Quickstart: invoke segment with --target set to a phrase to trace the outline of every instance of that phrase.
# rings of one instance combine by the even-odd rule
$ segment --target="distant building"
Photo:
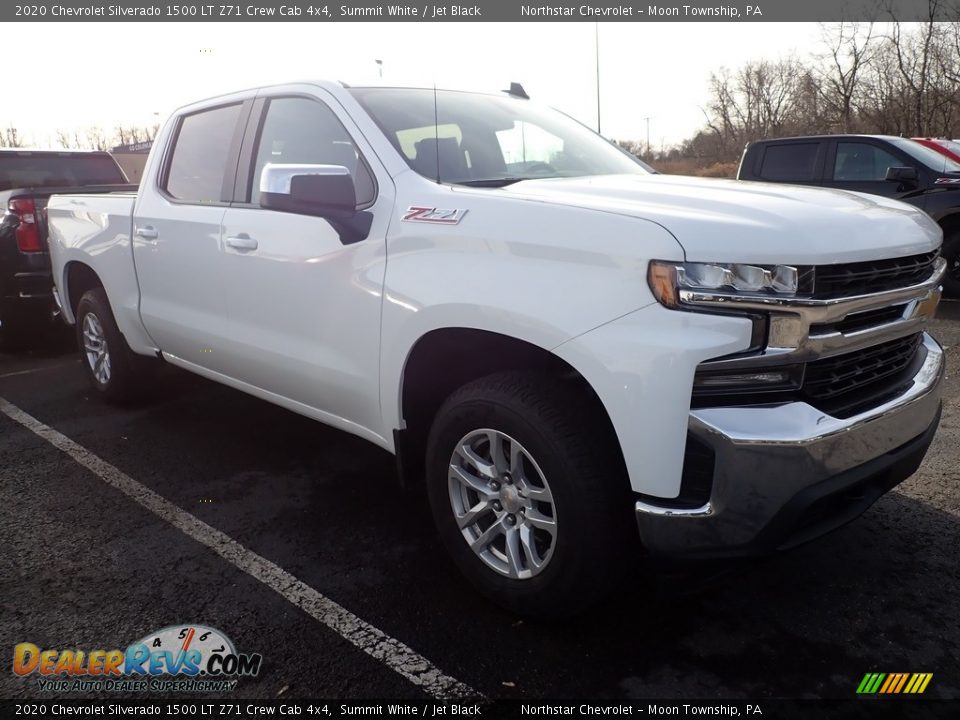
[[[152,140],[142,142],[120,145],[113,147],[110,152],[124,171],[131,183],[139,184],[149,152],[152,146]]]

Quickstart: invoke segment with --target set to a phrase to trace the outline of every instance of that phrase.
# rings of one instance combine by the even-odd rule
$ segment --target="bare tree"
[[[934,119],[944,101],[943,84],[939,71],[943,64],[936,61],[937,55],[947,50],[945,29],[935,20],[940,16],[943,4],[941,0],[928,0],[926,19],[916,32],[904,32],[902,23],[894,20],[888,40],[897,64],[896,68],[904,85],[906,106],[910,109],[907,126],[912,134],[928,135],[933,133]]]
[[[710,100],[703,110],[706,122],[706,130],[714,136],[711,143],[701,133],[692,147],[712,155],[711,161],[729,161],[738,157],[745,142],[761,137],[794,132],[804,124],[799,120],[808,113],[818,113],[818,104],[815,97],[811,97],[812,78],[808,69],[794,57],[775,61],[750,61],[734,73],[724,68],[710,76]]]
[[[26,146],[19,131],[16,127],[10,125],[0,133],[0,146],[11,148],[18,148]]]
[[[843,132],[853,132],[855,128],[855,103],[860,87],[863,72],[871,61],[873,48],[872,44],[874,27],[872,22],[866,24],[841,22],[831,26],[821,25],[822,38],[827,50],[824,64],[815,72],[820,84],[820,92],[831,115],[835,128]]]

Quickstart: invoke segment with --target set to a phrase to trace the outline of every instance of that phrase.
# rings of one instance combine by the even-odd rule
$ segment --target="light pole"
[[[375,63],[376,63],[378,67],[379,77],[381,80],[383,76],[383,60],[379,59],[375,59]]]
[[[646,154],[648,160],[650,156],[650,121],[653,116],[647,116],[643,118],[646,124]]]

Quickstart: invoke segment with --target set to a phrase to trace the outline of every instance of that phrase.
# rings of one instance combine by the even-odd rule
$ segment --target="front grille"
[[[919,349],[922,345],[922,333],[917,334],[884,343],[859,351],[807,363],[801,396],[812,405],[837,417],[846,417],[881,401],[883,397],[895,395],[915,372]]]
[[[881,292],[901,288],[920,283],[929,278],[940,251],[897,258],[893,258],[864,262],[816,266],[814,269],[813,298],[829,298],[844,297]]]

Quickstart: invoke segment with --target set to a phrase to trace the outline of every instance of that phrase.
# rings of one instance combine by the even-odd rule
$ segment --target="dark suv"
[[[960,298],[960,169],[960,165],[949,158],[912,140],[891,136],[857,135],[830,135],[797,137],[757,141],[747,145],[741,160],[737,179],[809,185],[882,195],[907,202],[924,210],[940,224],[944,233],[943,255],[949,264],[943,283],[946,294]]]

